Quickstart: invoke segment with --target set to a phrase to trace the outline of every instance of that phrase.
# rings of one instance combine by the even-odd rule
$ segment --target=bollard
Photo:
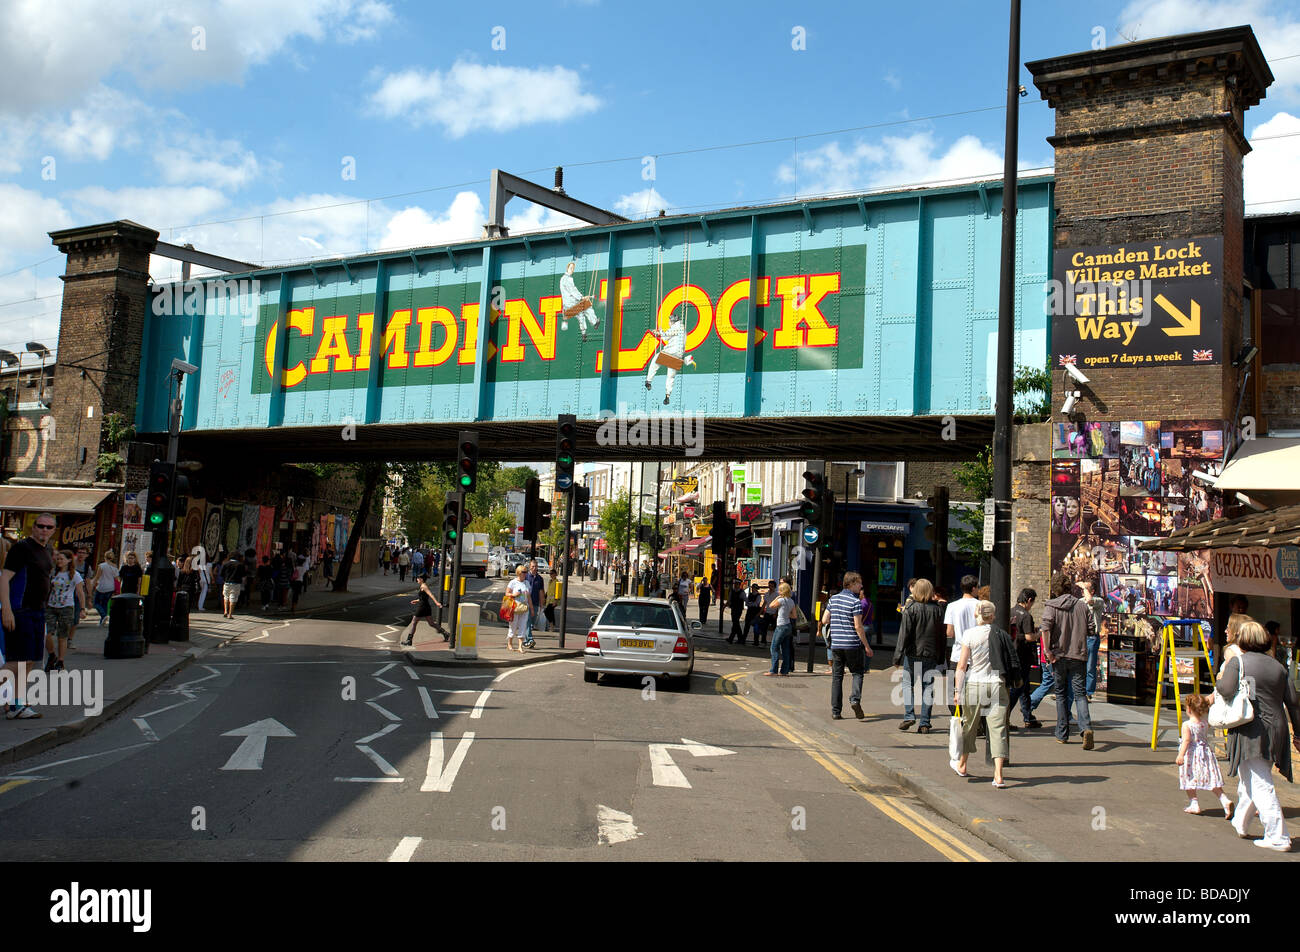
[[[182,590],[176,593],[173,609],[170,632],[170,641],[189,642],[189,632],[188,623],[190,608],[188,591]]]
[[[108,633],[104,646],[104,658],[141,658],[147,651],[148,644],[142,635],[144,599],[135,594],[120,594],[110,599],[110,609],[108,617]]]
[[[458,636],[454,651],[454,658],[472,660],[477,659],[477,631],[479,626],[480,606],[472,603],[459,603],[458,608]]]

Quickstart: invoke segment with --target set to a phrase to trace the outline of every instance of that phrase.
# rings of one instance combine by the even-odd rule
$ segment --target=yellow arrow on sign
[[[1190,308],[1191,314],[1190,318],[1170,302],[1162,293],[1155,297],[1155,302],[1171,316],[1175,319],[1179,326],[1161,328],[1167,336],[1196,336],[1200,334],[1200,306],[1193,298]]]

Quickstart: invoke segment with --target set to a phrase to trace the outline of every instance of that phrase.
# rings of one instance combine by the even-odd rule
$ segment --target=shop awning
[[[661,557],[672,555],[681,555],[690,556],[698,554],[703,548],[709,544],[711,540],[711,536],[706,536],[693,539],[675,545],[663,550],[660,554]]]
[[[686,504],[698,502],[699,496],[699,492],[691,492],[678,497],[674,500],[675,504]]]
[[[1214,487],[1222,491],[1238,491],[1243,493],[1300,492],[1300,439],[1272,438],[1259,438],[1244,441],[1224,468]]]
[[[1283,546],[1300,545],[1300,504],[1232,518],[1214,520],[1180,530],[1164,538],[1150,539],[1139,544],[1138,549],[1165,551],[1188,551],[1237,547],[1277,548]]]
[[[112,494],[114,490],[94,489],[20,486],[0,486],[0,510],[6,511],[63,513],[88,515],[93,513],[98,505]]]

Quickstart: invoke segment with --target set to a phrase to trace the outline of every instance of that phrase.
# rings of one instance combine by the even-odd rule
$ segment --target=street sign
[[[820,536],[819,530],[817,526],[806,526],[803,531],[803,538],[805,542],[811,545],[816,544]]]
[[[984,500],[984,515],[982,547],[984,551],[992,551],[995,544],[995,525],[996,511],[995,500],[990,498]]]
[[[685,506],[683,512],[683,516],[686,518],[695,518],[696,514],[696,508],[693,506]]]
[[[573,477],[568,474],[560,473],[556,475],[556,489],[560,491],[566,491],[572,487],[573,483]]]
[[[672,482],[674,489],[680,492],[687,493],[698,491],[698,477],[675,477]]]

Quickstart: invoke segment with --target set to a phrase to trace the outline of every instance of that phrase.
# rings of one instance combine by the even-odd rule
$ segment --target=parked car
[[[677,603],[661,598],[616,598],[607,603],[598,614],[590,616],[592,627],[588,634],[584,656],[584,682],[593,683],[603,674],[649,675],[673,680],[684,690],[689,690],[694,663],[694,633],[702,628],[698,620],[687,623]]]

